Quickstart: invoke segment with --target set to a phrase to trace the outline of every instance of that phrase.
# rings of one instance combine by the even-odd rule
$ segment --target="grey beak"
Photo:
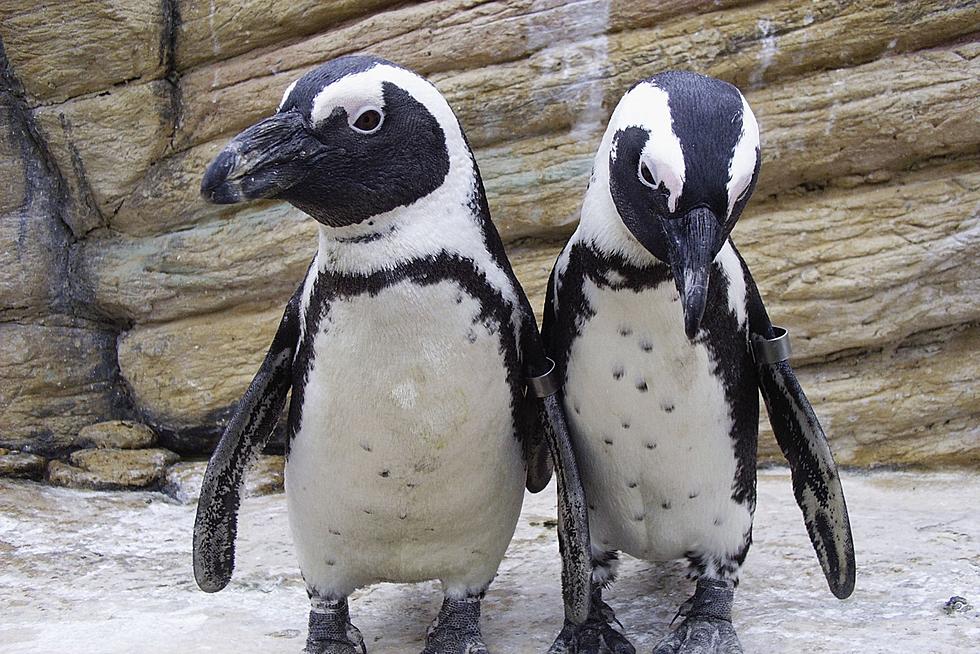
[[[667,236],[668,256],[677,289],[682,301],[686,336],[693,340],[699,331],[706,305],[711,265],[724,240],[723,231],[715,215],[710,209],[698,207],[679,219],[661,221]]]
[[[201,185],[201,194],[209,203],[228,204],[249,200],[275,197],[304,178],[310,168],[311,159],[318,149],[316,144],[308,132],[302,116],[295,112],[286,112],[264,119],[240,133],[219,153],[206,170]]]

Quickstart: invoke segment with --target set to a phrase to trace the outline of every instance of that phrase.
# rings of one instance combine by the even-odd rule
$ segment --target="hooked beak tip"
[[[683,295],[683,309],[685,332],[689,340],[694,340],[700,329],[705,308],[706,288],[701,287],[689,290]]]
[[[244,199],[241,191],[237,184],[227,178],[235,168],[236,154],[230,149],[224,149],[208,167],[202,180],[201,189],[201,195],[206,201],[217,204],[229,204],[239,202]]]

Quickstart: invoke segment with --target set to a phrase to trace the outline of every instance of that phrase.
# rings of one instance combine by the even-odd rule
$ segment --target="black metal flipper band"
[[[791,346],[787,329],[775,326],[772,326],[773,332],[777,335],[772,339],[765,339],[758,335],[753,335],[752,340],[752,347],[753,355],[757,363],[764,363],[771,364],[788,360],[791,355]]]
[[[528,387],[536,398],[545,398],[555,394],[560,388],[560,383],[556,369],[556,364],[552,359],[545,357],[550,366],[547,372],[542,375],[528,378],[526,381]]]

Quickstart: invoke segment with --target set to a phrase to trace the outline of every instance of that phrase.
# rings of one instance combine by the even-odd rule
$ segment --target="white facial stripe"
[[[729,166],[729,180],[727,184],[728,200],[728,206],[727,217],[730,217],[734,206],[739,197],[746,189],[750,183],[755,169],[757,152],[760,142],[758,125],[753,113],[743,95],[742,97],[743,110],[742,119],[742,132],[734,150]]]
[[[299,80],[297,79],[292,82],[286,89],[278,106],[276,111],[280,111],[285,104],[291,92],[292,92]]]
[[[328,118],[337,107],[342,107],[351,122],[366,108],[384,109],[384,103],[382,82],[388,77],[384,74],[378,75],[379,70],[393,70],[386,66],[375,66],[367,71],[347,76],[326,86],[314,97],[310,112],[311,122],[315,125]]]
[[[634,125],[649,131],[650,136],[641,154],[641,160],[647,164],[657,183],[663,183],[669,192],[668,207],[671,212],[675,210],[682,191],[685,177],[685,165],[680,142],[672,128],[672,117],[669,105],[667,92],[649,83],[642,83],[627,93],[617,107],[610,122],[617,131]]]

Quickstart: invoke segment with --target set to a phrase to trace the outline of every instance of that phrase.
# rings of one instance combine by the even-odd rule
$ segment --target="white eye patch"
[[[389,67],[376,66],[366,71],[344,77],[326,86],[314,97],[310,113],[311,121],[315,126],[327,118],[339,107],[344,109],[351,125],[363,113],[371,108],[383,112],[384,104],[383,83],[385,79],[384,71]]]
[[[654,188],[658,188],[662,184],[668,192],[667,199],[668,210],[672,212],[676,209],[677,203],[682,191],[684,182],[683,176],[683,166],[679,175],[674,163],[662,157],[660,152],[648,142],[640,159],[641,170],[639,174],[643,183]],[[642,168],[645,164],[653,179],[653,184],[648,180],[643,179]]]
[[[619,130],[634,126],[642,128],[649,133],[649,138],[641,154],[640,161],[646,165],[653,177],[656,186],[663,184],[668,191],[668,208],[671,212],[675,210],[683,188],[686,170],[680,141],[673,130],[667,92],[649,83],[644,83],[637,86],[626,95],[617,108],[612,119]],[[643,179],[639,169],[637,173]]]

